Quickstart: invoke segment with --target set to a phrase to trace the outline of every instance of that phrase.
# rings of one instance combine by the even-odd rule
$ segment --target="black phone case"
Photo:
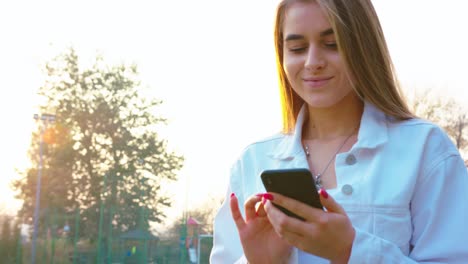
[[[266,190],[269,192],[275,192],[302,202],[316,208],[323,210],[319,195],[314,182],[312,175],[308,169],[280,169],[276,170],[266,170],[261,173],[261,178]],[[303,218],[278,205],[274,204],[274,205],[289,216],[295,217],[301,220],[305,220]]]

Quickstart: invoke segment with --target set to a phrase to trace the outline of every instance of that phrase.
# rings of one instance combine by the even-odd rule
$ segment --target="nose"
[[[324,69],[326,65],[326,61],[324,57],[320,48],[315,47],[310,45],[307,53],[307,57],[305,61],[305,69],[313,73],[320,71]]]

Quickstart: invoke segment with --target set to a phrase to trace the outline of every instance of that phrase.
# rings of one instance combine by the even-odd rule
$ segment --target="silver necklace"
[[[339,147],[327,164],[325,168],[321,172],[314,176],[313,175],[315,183],[315,184],[317,187],[319,189],[323,187],[322,182],[322,177],[324,173],[325,173],[329,166],[335,158],[336,156],[349,139],[354,133],[355,132],[357,128],[355,129],[354,129],[352,133],[348,136],[347,137]],[[304,148],[307,158],[311,157],[310,156],[309,146],[308,148],[308,146],[304,144]]]

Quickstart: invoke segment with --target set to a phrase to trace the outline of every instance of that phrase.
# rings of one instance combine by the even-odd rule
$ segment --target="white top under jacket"
[[[335,165],[337,188],[327,190],[345,209],[356,231],[349,263],[463,263],[468,264],[468,172],[458,151],[446,134],[439,127],[426,121],[415,119],[404,121],[395,121],[366,101],[357,141],[348,152],[341,153],[336,156]],[[302,126],[308,114],[304,106],[299,114],[294,134],[286,135],[281,133],[250,145],[245,149],[240,157],[232,166],[226,198],[214,219],[214,244],[209,263],[216,264],[246,263],[236,227],[232,219],[229,206],[229,197],[232,191],[238,197],[242,213],[245,217],[243,206],[248,197],[265,191],[259,175],[264,169],[309,168],[301,142]],[[327,263],[327,261],[295,249],[289,263]]]

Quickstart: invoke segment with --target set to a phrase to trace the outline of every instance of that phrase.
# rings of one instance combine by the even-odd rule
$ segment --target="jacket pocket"
[[[409,209],[405,208],[375,208],[374,213],[374,222],[373,220],[374,227],[373,227],[375,235],[395,244],[400,248],[405,255],[409,255],[409,242],[411,238],[412,234],[412,230],[411,215]]]
[[[408,208],[387,206],[372,206],[374,205],[366,206],[352,206],[348,205],[344,206],[354,226],[361,229],[398,246],[405,255],[409,255],[409,244],[412,234],[412,225],[410,212]]]

